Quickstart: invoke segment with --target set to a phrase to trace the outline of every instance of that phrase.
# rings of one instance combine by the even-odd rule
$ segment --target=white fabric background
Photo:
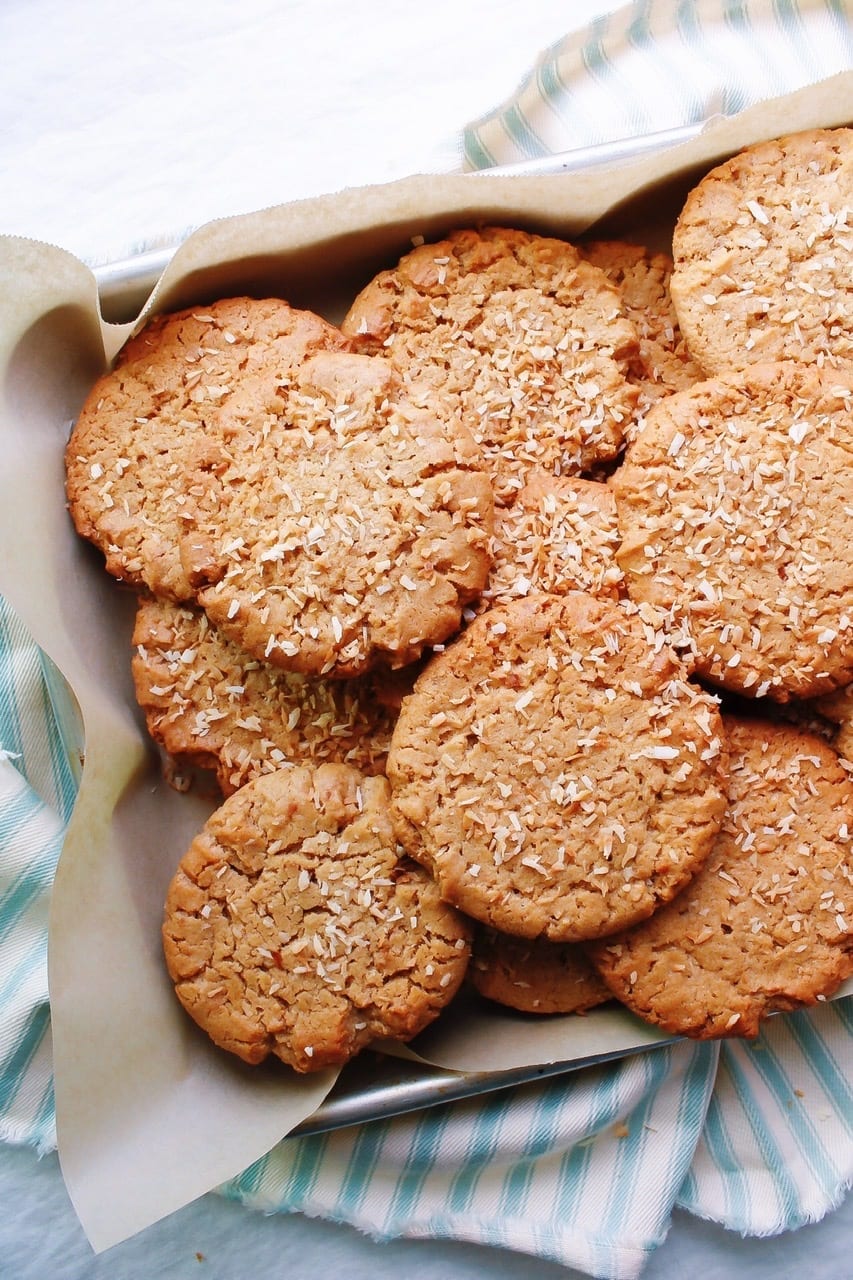
[[[153,0],[125,7],[103,0],[3,0],[0,4],[0,230],[55,242],[91,262],[103,262],[144,246],[166,244],[202,221],[301,196],[453,165],[458,129],[512,93],[543,47],[616,4],[601,0],[437,0],[423,6],[406,0],[189,0]],[[399,1242],[380,1246],[345,1228],[301,1218],[264,1218],[210,1196],[96,1260],[91,1255],[66,1197],[55,1158],[0,1147],[0,1274],[19,1280],[54,1275],[64,1280],[146,1280],[150,1277],[303,1277],[339,1273],[390,1280],[402,1271],[415,1279],[569,1280],[564,1269],[523,1256],[451,1243]],[[772,1241],[744,1241],[681,1214],[645,1274],[650,1279],[806,1276],[842,1280],[851,1274],[845,1251],[853,1234],[853,1201],[819,1225]]]
[[[0,7],[0,48],[4,55],[0,93],[0,229],[57,243],[90,261],[122,256],[130,247],[165,239],[216,216],[257,209],[280,201],[453,164],[459,128],[510,95],[542,49],[596,14],[619,6],[602,0],[428,0],[282,0],[152,0],[124,7],[105,0],[4,0]]]

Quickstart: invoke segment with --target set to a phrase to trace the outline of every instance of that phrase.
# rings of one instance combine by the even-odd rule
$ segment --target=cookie
[[[199,499],[192,541],[188,548],[199,604],[222,632],[257,658],[305,675],[353,676],[379,664],[403,666],[458,629],[464,604],[481,592],[488,576],[494,500],[481,453],[454,416],[414,406],[388,361],[363,355],[334,352],[308,357],[278,391],[280,404],[263,432],[235,432],[215,486]]]
[[[111,575],[181,602],[193,598],[195,585],[184,554],[186,534],[193,531],[196,502],[224,464],[230,433],[241,428],[260,433],[269,417],[278,414],[281,398],[279,386],[306,357],[319,350],[346,350],[350,346],[338,330],[310,312],[295,310],[282,300],[237,298],[154,318],[122,349],[115,367],[98,381],[85,401],[65,451],[68,507],[78,532],[101,549]]]
[[[853,860],[848,825],[853,789],[834,752],[819,738],[785,725],[725,717],[730,756],[729,805],[721,834],[707,862],[684,892],[645,922],[617,937],[590,946],[590,956],[613,994],[636,1014],[672,1033],[701,1039],[728,1036],[755,1036],[764,1016],[816,1003],[833,992],[853,971]]]
[[[691,356],[679,327],[670,291],[673,264],[670,256],[661,252],[654,252],[642,246],[620,241],[593,241],[579,246],[584,259],[600,269],[619,290],[625,313],[637,330],[639,346],[633,373],[640,389],[638,409],[640,420],[649,406],[662,396],[683,389],[704,378],[704,370]]]
[[[308,765],[326,762],[349,764],[367,774],[382,773],[396,715],[379,701],[371,684],[364,679],[334,681],[286,672],[249,656],[220,634],[200,609],[150,597],[140,600],[133,637],[132,671],[137,700],[144,712],[149,733],[178,765],[185,763],[214,770],[225,797],[261,773],[269,773],[288,765]]]
[[[436,877],[443,897],[480,922],[516,936],[570,943],[609,933],[645,917],[684,886],[710,851],[725,808],[725,762],[717,700],[689,683],[679,657],[645,628],[636,611],[623,603],[574,592],[561,596],[531,595],[485,612],[426,667],[403,706],[392,737],[386,771],[392,786],[392,816],[401,844]]]
[[[523,485],[531,467],[542,467],[555,474],[577,474],[618,455],[638,395],[627,374],[637,348],[636,331],[622,312],[619,294],[600,270],[583,261],[576,249],[565,241],[490,226],[482,230],[462,230],[437,243],[419,246],[366,286],[349,311],[341,327],[364,351],[384,354],[407,377],[417,381],[412,393],[432,404],[439,396],[457,407],[486,455],[499,501],[508,502]]]
[[[607,485],[579,478],[557,477],[539,469],[532,474],[510,507],[496,507],[492,569],[481,602],[484,606],[535,593],[563,594],[568,590],[580,590],[595,594],[616,595],[623,575],[615,559],[620,540],[614,498]]]
[[[853,457],[853,367],[819,369],[784,361],[705,381],[657,402],[612,480],[623,541],[617,556],[630,598],[667,612],[693,648],[694,669],[719,686],[754,697],[769,696],[780,701],[824,693],[853,679],[853,509],[850,498],[850,468]]]
[[[468,972],[470,982],[481,995],[494,1002],[519,1011],[544,1015],[582,1013],[611,999],[611,993],[593,967],[581,945],[517,938],[481,926],[475,933],[471,961]]]
[[[185,853],[167,894],[163,930],[166,963],[181,1004],[217,1045],[254,1064],[272,1054],[302,1073],[347,1062],[375,1037],[409,1040],[436,1016],[458,990],[468,964],[470,931],[464,919],[440,901],[435,887],[420,867],[400,859],[388,816],[388,783],[381,777],[366,778],[348,766],[323,764],[315,770],[296,768],[258,777],[224,802]]]
[[[671,291],[679,322],[693,357],[710,373],[763,361],[793,359],[809,364],[837,366],[853,360],[853,228],[847,223],[853,203],[853,129],[813,130],[753,145],[711,171],[690,193],[674,230]]]

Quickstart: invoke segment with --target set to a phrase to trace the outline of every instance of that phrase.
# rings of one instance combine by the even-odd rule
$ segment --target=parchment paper
[[[134,701],[129,667],[134,598],[105,574],[100,557],[75,536],[65,510],[62,459],[67,434],[91,382],[107,365],[133,326],[108,326],[100,318],[95,280],[86,267],[64,251],[22,239],[0,239],[0,427],[2,433],[0,586],[74,690],[85,736],[85,765],[77,804],[55,881],[50,926],[50,983],[59,1151],[69,1193],[93,1248],[104,1250],[247,1167],[316,1108],[334,1081],[334,1072],[301,1079],[279,1064],[251,1069],[215,1049],[178,1007],[161,959],[160,924],[166,887],[179,858],[213,806],[211,798],[177,793],[164,784]],[[484,175],[426,176],[296,203],[202,227],[178,250],[144,311],[171,309],[237,293],[276,294],[337,320],[358,288],[407,249],[414,234],[432,237],[455,227],[491,221],[575,237],[608,214],[606,231],[665,246],[688,185],[712,163],[752,141],[807,127],[848,123],[853,115],[853,75],[848,74],[710,126],[700,138],[658,157],[583,175],[495,178]],[[529,1019],[496,1012],[454,1018],[452,1009],[412,1049],[425,1060],[456,1070],[499,1069],[630,1050],[663,1038],[620,1009],[608,1008],[581,1018]]]

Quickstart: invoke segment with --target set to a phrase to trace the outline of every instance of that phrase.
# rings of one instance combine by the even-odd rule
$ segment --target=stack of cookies
[[[67,445],[67,498],[77,531],[103,551],[108,571],[139,593],[132,673],[148,729],[177,778],[190,766],[211,770],[224,800],[182,859],[169,892],[163,932],[167,964],[181,1003],[217,1044],[254,1063],[273,1053],[300,1072],[346,1061],[377,1036],[409,1040],[441,1012],[466,979],[487,999],[531,1013],[581,1012],[611,998],[676,1035],[753,1035],[765,1014],[822,1000],[853,972],[853,862],[850,851],[850,687],[853,680],[853,227],[853,130],[827,130],[757,145],[712,172],[689,195],[668,256],[611,240],[580,245],[506,228],[465,229],[414,249],[364,287],[339,327],[277,299],[231,299],[150,321],[91,392]]]

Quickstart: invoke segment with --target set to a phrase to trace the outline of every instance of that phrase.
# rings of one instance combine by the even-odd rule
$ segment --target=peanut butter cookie
[[[499,501],[507,503],[524,484],[531,466],[571,476],[618,455],[638,394],[627,378],[629,365],[637,350],[636,330],[623,313],[618,291],[567,242],[504,228],[456,231],[441,242],[419,246],[367,285],[352,306],[341,328],[365,351],[384,354],[407,379],[414,378],[413,396],[428,404],[440,396],[457,408],[486,455]]]
[[[582,1013],[611,999],[611,993],[589,960],[582,945],[516,938],[482,926],[475,931],[471,963],[468,972],[470,982],[482,996],[504,1006],[526,1013],[555,1014]]]
[[[701,1039],[728,1036],[755,1036],[765,1015],[810,1005],[832,993],[853,971],[853,861],[848,823],[853,797],[851,782],[832,750],[820,739],[788,725],[724,717],[730,753],[729,804],[723,828],[710,856],[689,887],[648,920],[621,935],[591,945],[589,953],[612,993],[635,1013],[671,1032]]]
[[[335,681],[287,672],[251,657],[219,632],[200,609],[146,597],[139,604],[133,638],[132,671],[137,699],[145,714],[148,731],[179,766],[183,763],[215,770],[219,786],[226,797],[259,774],[272,772],[288,764],[346,763],[367,774],[382,773],[396,714],[381,702],[367,678]]]
[[[381,777],[366,778],[348,766],[322,764],[315,770],[296,768],[258,777],[233,795],[214,813],[183,858],[168,892],[163,930],[166,961],[181,1004],[217,1045],[254,1064],[273,1054],[303,1073],[346,1062],[375,1037],[409,1040],[438,1014],[460,986],[468,963],[470,930],[460,915],[440,901],[436,888],[421,868],[401,859],[388,816],[388,783]]]
[[[716,684],[751,697],[804,698],[827,692],[853,679],[853,509],[850,480],[853,457],[853,366],[821,369],[784,361],[709,380],[659,401],[649,413],[644,431],[631,445],[612,482],[623,541],[617,556],[630,598],[657,607],[687,634],[696,670]]]
[[[193,532],[196,504],[227,459],[229,437],[236,431],[260,433],[269,417],[275,417],[281,407],[280,383],[289,381],[294,368],[315,351],[350,348],[338,330],[310,312],[295,310],[279,299],[235,298],[154,318],[123,347],[115,367],[96,382],[74,426],[65,452],[69,510],[79,533],[100,547],[111,575],[181,602],[193,598],[195,584],[184,554],[186,535]]]
[[[566,942],[600,936],[644,918],[683,887],[710,851],[725,809],[724,746],[716,700],[688,682],[682,662],[627,604],[575,592],[562,596],[532,595],[486,612],[427,666],[404,703],[392,738],[386,770],[393,789],[392,816],[401,844],[437,878],[443,897],[480,922],[516,936]]]
[[[235,434],[216,485],[200,500],[189,550],[199,603],[222,632],[256,657],[306,675],[352,676],[380,663],[396,667],[413,661],[429,646],[443,641],[458,628],[464,604],[483,590],[491,561],[489,546],[493,530],[493,496],[480,451],[454,416],[414,406],[387,360],[335,351],[308,357],[279,390],[281,404],[263,432]]]
[[[853,226],[848,222],[853,204],[853,128],[807,131],[752,146],[712,170],[689,194],[673,235],[674,270],[670,286],[679,322],[693,357],[709,372],[721,372],[760,361],[791,359],[814,365],[839,365],[853,360]]]

